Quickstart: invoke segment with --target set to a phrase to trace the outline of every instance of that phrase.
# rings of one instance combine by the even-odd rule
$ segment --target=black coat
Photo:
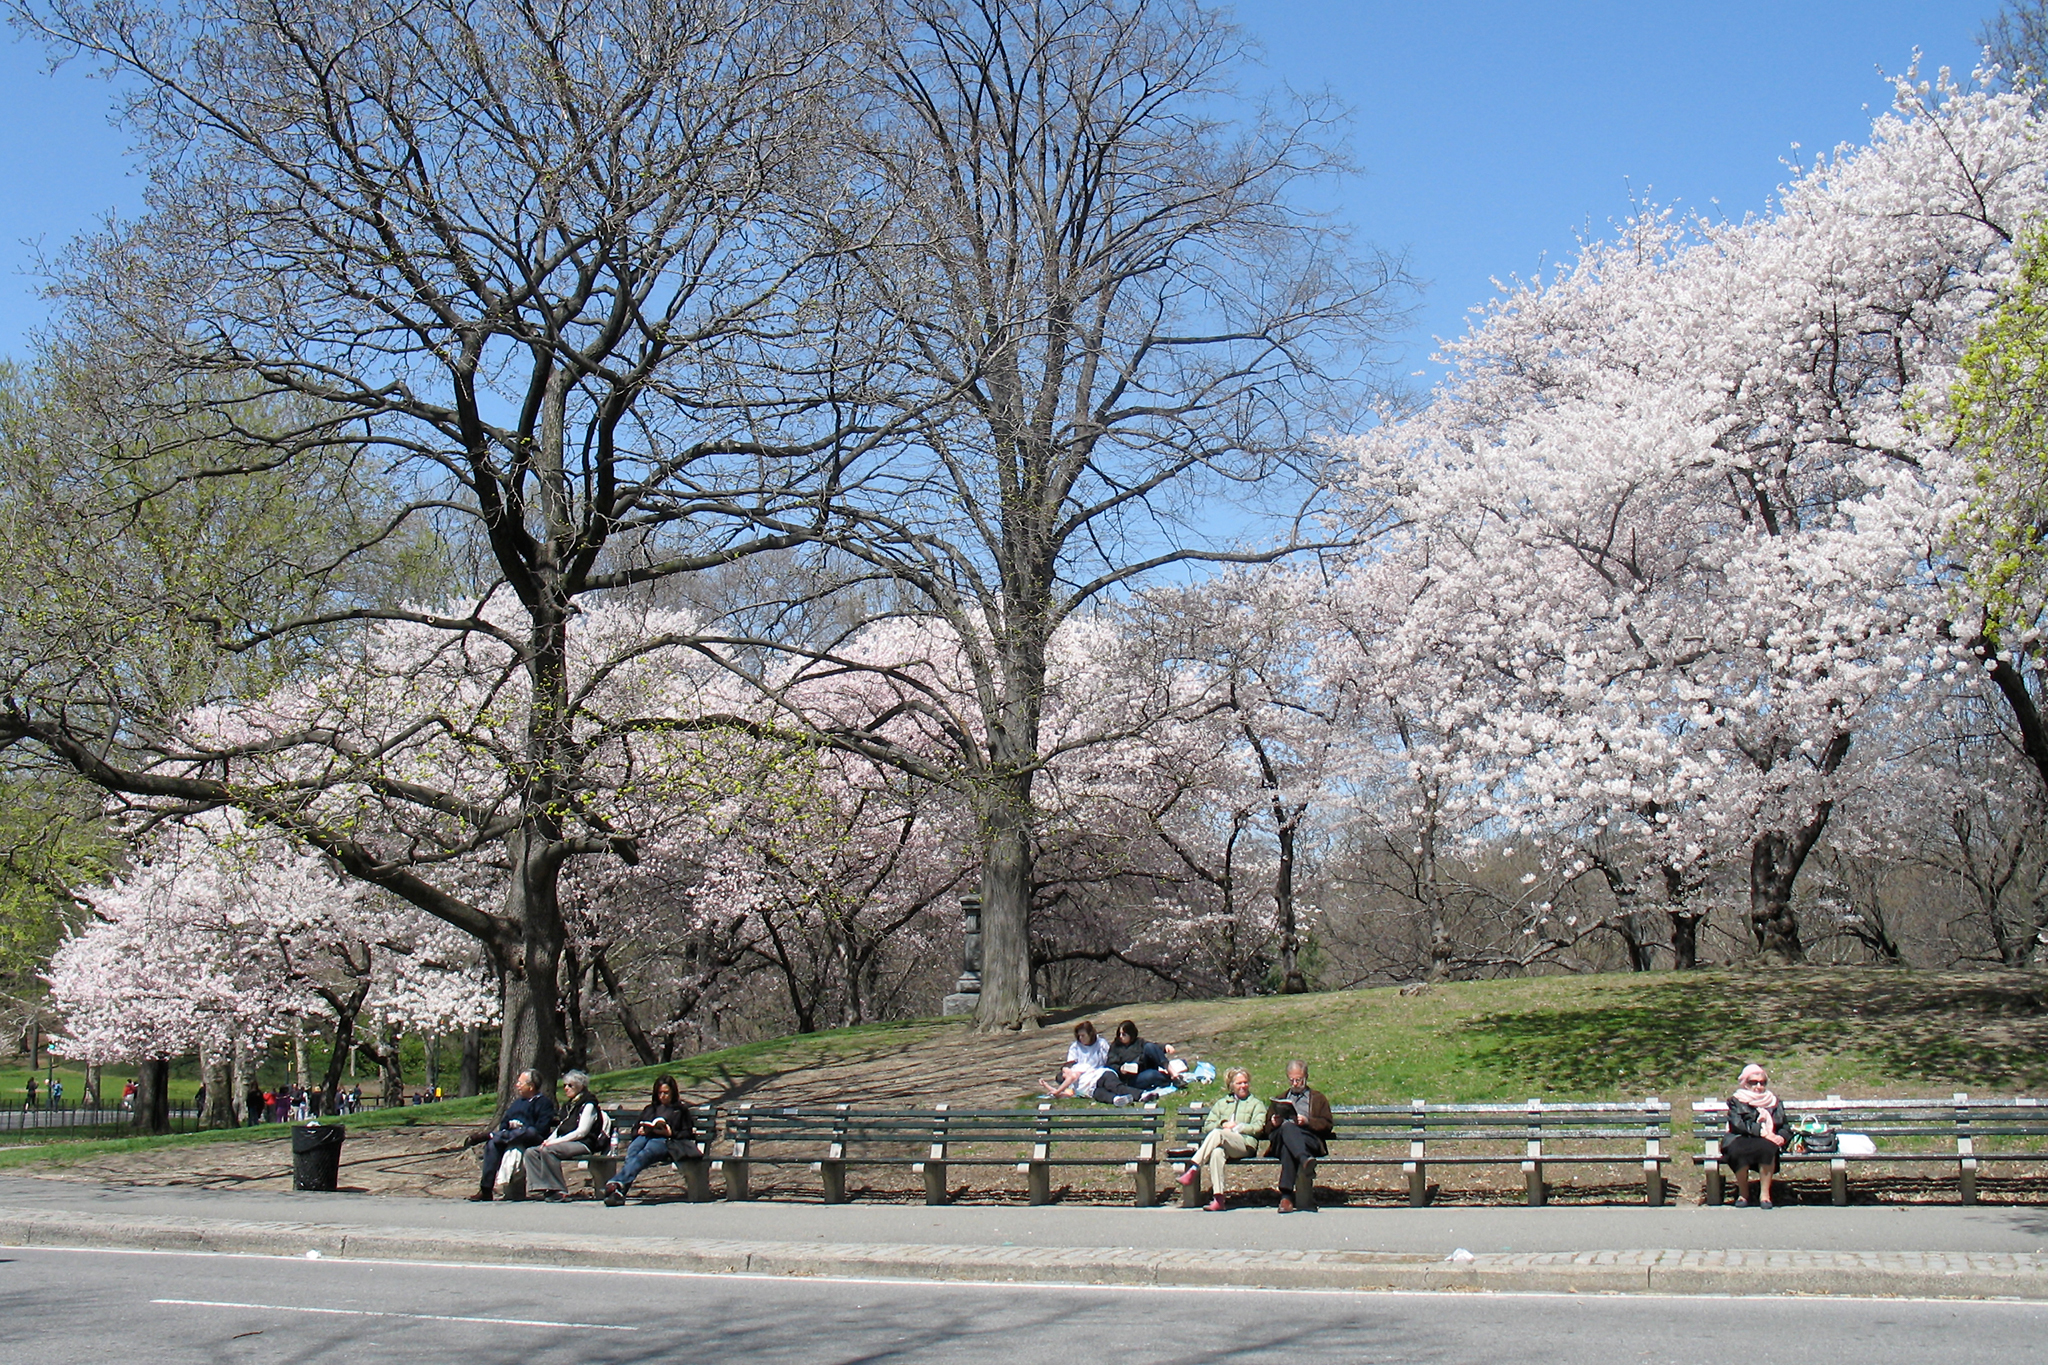
[[[538,1094],[530,1098],[514,1100],[504,1113],[494,1137],[504,1146],[522,1147],[538,1145],[549,1137],[556,1123],[556,1107],[551,1097]]]
[[[1140,1071],[1165,1068],[1167,1059],[1163,1048],[1159,1045],[1140,1039],[1130,1044],[1112,1043],[1107,1053],[1105,1064],[1109,1069],[1120,1074],[1123,1065],[1136,1063]]]
[[[662,1105],[651,1103],[644,1107],[636,1120],[635,1133],[640,1136],[659,1136],[645,1133],[645,1126],[657,1120],[665,1120],[669,1126],[668,1141],[669,1156],[674,1160],[695,1160],[703,1153],[694,1139],[693,1116],[689,1105],[684,1101],[674,1105]]]
[[[1731,1135],[1763,1138],[1763,1132],[1759,1109],[1745,1102],[1731,1097],[1728,1108],[1728,1131]],[[1789,1143],[1790,1133],[1782,1101],[1771,1109],[1773,1131]]]

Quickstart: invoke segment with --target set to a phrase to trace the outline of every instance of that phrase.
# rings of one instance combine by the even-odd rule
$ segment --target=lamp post
[[[942,999],[942,1014],[948,1016],[972,1014],[977,1010],[982,987],[981,974],[981,898],[977,893],[960,897],[964,923],[962,970],[956,981],[954,992]]]

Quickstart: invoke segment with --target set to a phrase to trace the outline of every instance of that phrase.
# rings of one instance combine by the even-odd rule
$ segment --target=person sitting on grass
[[[505,1153],[529,1148],[545,1140],[555,1123],[556,1113],[552,1099],[539,1093],[534,1074],[530,1071],[521,1071],[514,1079],[514,1100],[507,1108],[497,1129],[485,1128],[469,1135],[463,1146],[484,1145],[480,1190],[469,1198],[473,1201],[490,1202]]]
[[[673,1162],[699,1159],[703,1154],[694,1140],[690,1107],[680,1099],[678,1084],[672,1076],[662,1075],[654,1082],[651,1102],[638,1115],[622,1168],[616,1178],[606,1183],[604,1202],[609,1207],[622,1206],[634,1180],[647,1166],[664,1159]]]
[[[537,1188],[544,1202],[559,1202],[567,1197],[561,1161],[609,1152],[610,1142],[603,1110],[589,1088],[589,1076],[579,1069],[563,1074],[562,1083],[566,1093],[556,1127],[546,1141],[526,1149],[523,1160],[529,1198]]]
[[[1116,1073],[1122,1083],[1149,1098],[1176,1088],[1179,1083],[1177,1077],[1169,1071],[1173,1051],[1171,1047],[1143,1040],[1134,1021],[1126,1020],[1118,1025],[1104,1064]]]
[[[1178,1181],[1186,1187],[1201,1179],[1212,1196],[1207,1211],[1220,1212],[1226,1208],[1224,1185],[1227,1163],[1254,1155],[1258,1139],[1267,1130],[1269,1109],[1265,1101],[1252,1098],[1250,1074],[1242,1067],[1231,1067],[1225,1073],[1226,1096],[1211,1107],[1203,1125],[1203,1140]]]
[[[1067,1051],[1064,1064],[1069,1066],[1100,1067],[1105,1065],[1109,1045],[1107,1041],[1100,1038],[1092,1022],[1083,1020],[1075,1025],[1073,1032],[1074,1039]]]
[[[1772,1182],[1779,1165],[1779,1156],[1790,1136],[1783,1105],[1769,1088],[1767,1072],[1760,1064],[1745,1065],[1728,1106],[1728,1136],[1721,1144],[1721,1160],[1736,1177],[1739,1193],[1734,1205],[1739,1208],[1750,1207],[1750,1174],[1753,1170],[1761,1187],[1757,1207],[1772,1210]]]
[[[1073,1096],[1121,1106],[1130,1105],[1137,1097],[1137,1092],[1123,1082],[1106,1066],[1075,1063],[1063,1067],[1058,1082],[1040,1081],[1043,1097],[1051,1099]]]

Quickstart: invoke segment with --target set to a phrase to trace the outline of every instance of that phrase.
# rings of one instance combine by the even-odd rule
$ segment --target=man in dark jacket
[[[515,1099],[507,1108],[497,1128],[470,1135],[465,1145],[483,1142],[484,1150],[480,1189],[470,1200],[484,1202],[491,1200],[497,1172],[507,1151],[532,1147],[546,1140],[555,1125],[555,1106],[551,1098],[540,1093],[531,1071],[522,1071],[514,1080]]]
[[[1279,1160],[1279,1213],[1295,1212],[1294,1194],[1297,1176],[1304,1160],[1327,1155],[1326,1139],[1335,1125],[1327,1097],[1307,1086],[1307,1064],[1296,1060],[1287,1063],[1288,1091],[1274,1100],[1269,1111],[1270,1155]]]

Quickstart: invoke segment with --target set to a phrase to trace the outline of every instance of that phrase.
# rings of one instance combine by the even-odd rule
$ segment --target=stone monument
[[[972,1014],[977,1010],[981,992],[981,897],[976,893],[959,898],[964,920],[964,932],[961,976],[957,979],[954,992],[945,996],[942,1001],[942,1014],[948,1016]]]

